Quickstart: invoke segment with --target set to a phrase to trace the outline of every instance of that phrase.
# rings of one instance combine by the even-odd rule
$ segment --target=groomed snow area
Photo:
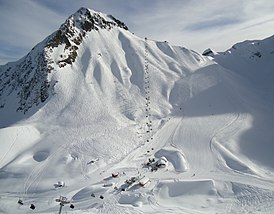
[[[63,207],[62,213],[147,213],[151,214],[168,213],[274,213],[274,131],[274,102],[270,92],[273,87],[270,80],[274,75],[266,69],[263,73],[257,68],[268,62],[269,68],[273,68],[273,55],[266,49],[262,48],[262,57],[256,61],[248,58],[239,58],[236,52],[221,54],[212,60],[197,53],[181,47],[172,46],[168,43],[142,39],[125,30],[115,29],[88,33],[80,47],[75,63],[62,68],[56,66],[49,78],[58,81],[54,88],[55,93],[38,111],[13,123],[1,120],[0,139],[1,143],[0,156],[0,213],[57,213],[60,205],[55,200],[61,195],[67,197],[75,207],[71,209],[68,204]],[[169,164],[157,168],[155,162],[148,165],[150,159],[157,160],[164,156]],[[59,47],[51,54],[57,62],[63,49]],[[0,114],[9,112],[10,117],[20,118],[13,109],[4,109]],[[143,186],[138,183],[144,176],[149,181]],[[65,187],[56,187],[57,181],[65,181]],[[138,179],[129,185],[125,181],[133,177]],[[269,52],[264,63],[264,50]],[[30,210],[30,204],[35,204],[35,210]],[[18,199],[23,201],[23,206],[17,203]],[[249,46],[247,42],[240,50]]]

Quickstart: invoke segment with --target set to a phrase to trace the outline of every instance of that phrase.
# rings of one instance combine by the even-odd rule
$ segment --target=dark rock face
[[[202,54],[204,56],[214,56],[214,52],[209,48],[205,50]]]
[[[128,30],[128,27],[122,22],[111,15],[108,15],[108,17],[112,19],[112,20],[116,22],[117,26],[126,30]]]
[[[55,84],[55,82],[49,82],[48,77],[48,73],[53,69],[48,65],[47,58],[44,51],[34,56],[29,54],[18,64],[14,67],[10,66],[0,67],[0,108],[3,108],[5,106],[7,95],[15,94],[19,100],[17,111],[26,112],[34,105],[38,105],[46,101],[49,96],[53,91],[53,87]],[[6,69],[4,68],[9,67]]]
[[[101,29],[112,30],[115,26],[123,29],[128,30],[128,27],[122,22],[110,15],[107,16],[108,20],[98,12],[93,12],[86,8],[80,8],[76,13],[70,16],[55,34],[51,37],[47,43],[47,48],[50,50],[60,45],[65,44],[65,49],[63,50],[68,50],[68,54],[67,58],[57,61],[59,67],[63,67],[74,62],[77,56],[77,51],[78,47],[82,42],[87,33],[93,30],[98,31]]]

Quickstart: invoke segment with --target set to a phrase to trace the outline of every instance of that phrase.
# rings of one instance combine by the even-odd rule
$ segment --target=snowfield
[[[56,200],[62,195],[71,202],[62,206],[62,213],[164,213],[205,213],[274,213],[274,111],[274,101],[273,97],[274,85],[274,37],[259,41],[246,41],[235,45],[230,50],[207,57],[185,48],[171,45],[167,42],[154,41],[147,38],[140,38],[125,29],[114,27],[110,29],[92,30],[85,35],[77,51],[76,61],[61,68],[58,63],[67,53],[63,44],[56,47],[49,54],[53,62],[53,70],[47,74],[48,82],[55,83],[53,92],[44,103],[38,103],[25,113],[16,110],[18,105],[16,92],[0,97],[0,103],[5,101],[7,105],[0,109],[0,213],[58,213],[60,205]],[[33,59],[44,47],[44,40],[30,52],[29,57]],[[1,66],[0,74],[3,78],[8,67],[14,68],[23,60]],[[167,163],[160,166],[158,160],[166,157]],[[31,204],[35,205],[35,210],[30,209]],[[17,203],[20,198],[24,204]],[[102,15],[105,19],[109,16]]]

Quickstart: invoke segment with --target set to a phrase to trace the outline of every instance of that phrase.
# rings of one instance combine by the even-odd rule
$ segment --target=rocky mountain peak
[[[82,7],[77,12],[70,16],[50,38],[47,43],[47,47],[51,53],[53,48],[57,47],[61,45],[65,44],[64,51],[68,51],[67,57],[58,61],[59,67],[63,67],[74,62],[77,56],[77,51],[78,47],[82,42],[87,33],[91,31],[108,30],[109,31],[115,27],[122,28],[120,29],[128,30],[128,27],[122,22],[111,15],[107,15],[100,12],[98,12]]]
[[[77,12],[68,17],[58,30],[48,37],[42,42],[37,45],[24,57],[20,60],[14,63],[9,63],[3,66],[0,66],[0,109],[5,107],[8,97],[13,94],[18,100],[19,105],[17,110],[26,113],[32,106],[36,106],[46,101],[49,96],[53,93],[53,88],[56,82],[57,81],[50,81],[49,74],[55,69],[61,68],[71,64],[75,61],[78,54],[77,51],[87,33],[93,31],[96,33],[101,30],[105,30],[109,31],[115,28],[119,28],[123,30],[128,30],[127,26],[122,22],[110,15],[108,15],[85,8],[80,8]],[[58,48],[58,57],[54,57],[54,53]]]

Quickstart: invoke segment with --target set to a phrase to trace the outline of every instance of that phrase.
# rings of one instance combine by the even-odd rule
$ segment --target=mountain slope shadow
[[[269,91],[271,87],[262,87],[265,81],[250,82],[250,80],[231,71],[217,68],[218,65],[210,65],[195,72],[189,75],[186,80],[181,80],[181,84],[177,86],[183,89],[182,94],[188,94],[187,98],[183,98],[176,104],[176,108],[180,107],[181,111],[174,109],[173,115],[181,117],[206,117],[229,114],[233,114],[238,115],[247,114],[249,119],[243,121],[242,129],[236,143],[238,147],[233,152],[243,155],[257,165],[274,168],[274,159],[273,155],[274,147],[274,134],[273,130],[274,124],[274,118],[273,114],[274,104],[273,99],[267,97],[270,93]],[[246,127],[249,127],[246,131]]]

